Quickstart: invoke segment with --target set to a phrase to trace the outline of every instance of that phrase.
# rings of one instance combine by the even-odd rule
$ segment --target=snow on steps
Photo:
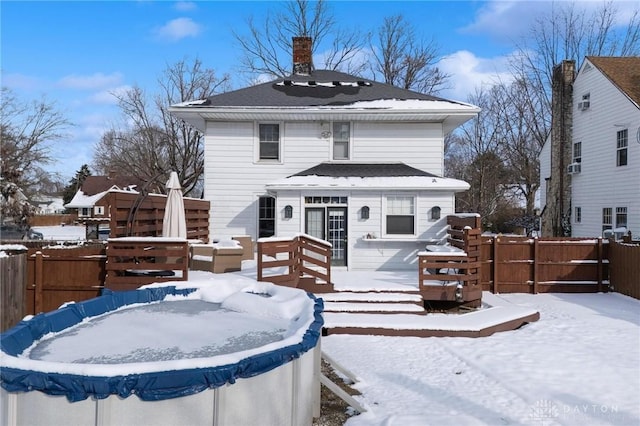
[[[437,314],[419,315],[415,313],[396,312],[392,315],[388,313],[338,312],[326,310],[323,316],[325,321],[324,330],[325,335],[338,334],[348,334],[429,337],[443,336],[474,337],[487,336],[497,332],[517,329],[524,324],[539,320],[539,313],[533,309],[512,304],[499,297],[488,292],[483,292],[483,305],[482,309],[463,314]]]
[[[318,295],[324,300],[324,308],[325,312],[338,312],[355,314],[366,313],[394,314],[399,313],[404,313],[425,314],[422,299],[419,293],[415,292],[337,292]]]

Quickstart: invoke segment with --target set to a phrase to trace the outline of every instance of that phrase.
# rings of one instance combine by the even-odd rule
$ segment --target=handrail
[[[300,234],[290,239],[270,238],[258,239],[257,244],[257,281],[267,281],[279,284],[297,286],[301,277],[310,276],[327,284],[331,283],[331,245],[327,242],[305,234]],[[265,269],[279,268],[286,267],[288,271],[265,276]],[[273,257],[273,261],[264,257]],[[287,254],[284,260],[282,254]]]

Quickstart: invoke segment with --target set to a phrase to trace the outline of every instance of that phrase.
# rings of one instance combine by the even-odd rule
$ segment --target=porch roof
[[[271,190],[316,189],[331,190],[350,189],[373,190],[430,190],[459,192],[469,189],[470,185],[466,182],[460,180],[440,177],[402,163],[322,163],[283,179],[267,184],[266,189]]]

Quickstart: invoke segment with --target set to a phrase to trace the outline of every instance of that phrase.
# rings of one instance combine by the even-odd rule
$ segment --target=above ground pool
[[[277,286],[229,274],[209,275],[204,279],[166,286],[158,284],[127,292],[107,292],[103,296],[80,303],[70,303],[58,310],[28,318],[1,335],[0,374],[0,423],[4,425],[39,424],[130,425],[187,425],[306,425],[319,413],[319,374],[322,301],[300,290]]]

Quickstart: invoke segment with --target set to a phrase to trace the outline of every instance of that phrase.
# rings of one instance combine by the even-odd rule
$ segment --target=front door
[[[332,266],[346,266],[347,252],[347,207],[311,207],[305,209],[305,232],[314,237],[325,240],[332,244]]]

